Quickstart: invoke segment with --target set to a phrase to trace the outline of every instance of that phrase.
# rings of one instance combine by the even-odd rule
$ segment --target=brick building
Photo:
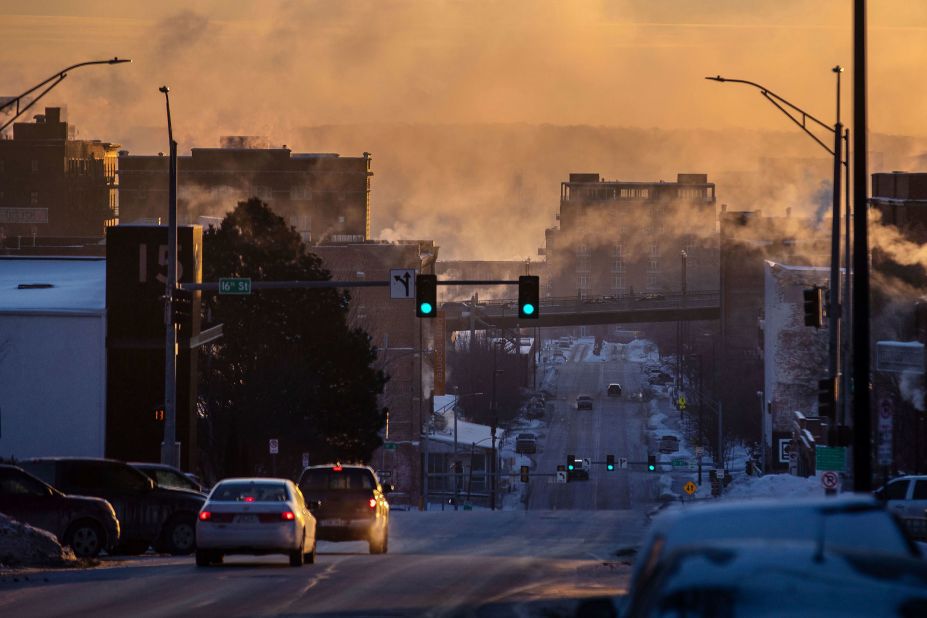
[[[718,286],[718,251],[715,184],[707,182],[706,174],[678,174],[676,182],[631,182],[602,180],[597,173],[571,173],[568,181],[561,184],[559,227],[546,230],[544,252],[546,256],[549,285],[545,291],[552,296],[624,295],[630,293],[678,291],[681,285],[682,251],[687,253],[687,287],[691,290],[716,290]]]
[[[764,376],[762,323],[764,316],[764,262],[770,260],[795,265],[825,265],[829,263],[830,241],[824,229],[819,234],[810,219],[790,216],[780,217],[764,216],[761,211],[727,211],[723,204],[720,218],[721,346],[719,362],[721,376],[737,376],[738,380],[726,381],[717,394],[727,414],[726,424],[739,436],[752,441],[759,440],[761,429],[758,413],[763,405],[757,393],[762,393]]]
[[[368,332],[378,350],[377,366],[390,375],[380,403],[391,410],[383,437],[387,447],[376,450],[371,462],[385,480],[395,485],[396,493],[391,495],[391,503],[419,506],[422,489],[422,458],[419,439],[422,425],[431,408],[430,398],[433,381],[432,357],[434,320],[421,320],[415,317],[414,300],[391,300],[389,289],[384,287],[351,288],[350,323]],[[419,272],[432,272],[439,248],[431,241],[380,242],[372,241],[363,243],[326,243],[313,248],[335,280],[381,281],[389,279],[391,269],[415,269]]]
[[[118,215],[117,186],[117,145],[97,140],[75,140],[76,131],[63,119],[61,107],[46,107],[44,114],[35,115],[33,122],[14,123],[12,139],[0,139],[0,242],[18,237],[103,237],[105,227],[116,224]]]
[[[329,153],[294,153],[286,147],[272,148],[256,138],[235,136],[222,138],[220,148],[193,148],[190,155],[178,156],[178,220],[182,223],[196,223],[200,217],[223,217],[229,209],[240,201],[256,196],[267,203],[301,233],[304,241],[314,244],[325,241],[354,242],[369,240],[371,220],[370,188],[371,158],[369,152],[357,157],[344,157]],[[119,154],[121,220],[128,223],[141,219],[163,219],[167,217],[168,157],[161,155],[131,155],[125,150]]]

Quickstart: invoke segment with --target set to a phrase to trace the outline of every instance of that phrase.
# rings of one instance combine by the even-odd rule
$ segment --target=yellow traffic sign
[[[685,484],[683,488],[686,493],[690,496],[697,491],[698,487],[694,482],[690,481]]]
[[[684,394],[683,394],[678,397],[677,404],[677,406],[680,411],[685,410],[687,406],[687,402],[686,398]]]

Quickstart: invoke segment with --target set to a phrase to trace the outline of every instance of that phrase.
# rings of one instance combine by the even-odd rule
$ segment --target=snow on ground
[[[79,563],[70,547],[64,549],[52,534],[48,532],[17,521],[0,513],[0,567],[45,566],[75,566]]]
[[[806,478],[787,474],[769,474],[761,477],[746,476],[738,477],[723,491],[722,497],[729,499],[756,498],[756,497],[773,498],[818,497],[825,495],[820,480],[814,476]]]
[[[659,352],[657,346],[652,342],[645,339],[636,339],[625,345],[625,353],[629,362],[638,362],[659,361]]]

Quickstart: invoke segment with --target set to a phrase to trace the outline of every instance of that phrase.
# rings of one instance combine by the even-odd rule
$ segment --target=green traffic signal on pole
[[[656,467],[656,456],[654,455],[648,455],[648,470],[651,471],[655,471]]]
[[[575,469],[575,456],[571,454],[567,456],[567,470],[570,471],[574,471]]]
[[[523,275],[519,277],[518,304],[518,317],[521,319],[537,319],[539,310],[539,295],[540,289],[538,276]]]
[[[615,459],[614,455],[606,455],[606,467],[607,471],[615,471]]]
[[[437,311],[437,276],[432,274],[418,274],[416,277],[415,289],[416,299],[416,316],[422,318],[435,318]]]

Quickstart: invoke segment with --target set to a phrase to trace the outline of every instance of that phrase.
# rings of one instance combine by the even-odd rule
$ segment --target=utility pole
[[[853,435],[853,457],[854,491],[868,493],[872,490],[870,376],[870,354],[868,232],[868,193],[867,60],[867,5],[865,0],[854,0],[854,145],[853,185],[854,189],[853,298]]]
[[[169,144],[169,178],[167,278],[165,286],[165,383],[164,390],[165,420],[163,441],[161,447],[161,463],[180,468],[180,443],[176,441],[177,426],[176,393],[177,328],[173,314],[173,301],[177,287],[177,142],[173,139],[171,116],[169,102],[169,87],[163,86],[158,90],[165,95]]]

